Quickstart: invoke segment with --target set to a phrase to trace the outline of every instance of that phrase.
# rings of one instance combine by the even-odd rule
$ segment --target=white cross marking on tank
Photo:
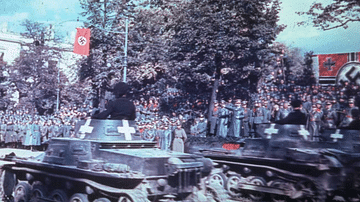
[[[304,136],[302,137],[306,140],[308,140],[308,136],[310,135],[309,131],[307,131],[304,127],[304,125],[300,125],[300,130],[298,130],[299,135]]]
[[[276,134],[278,133],[278,129],[273,128],[275,127],[275,124],[271,124],[270,128],[266,128],[264,131],[265,134],[266,132],[267,136],[266,138],[269,139],[271,139],[272,135],[272,134]]]
[[[90,126],[91,119],[87,119],[84,125],[81,126],[79,130],[79,134],[80,132],[81,134],[80,138],[83,139],[85,137],[85,133],[92,133],[93,128],[94,127]]]
[[[124,133],[125,135],[125,140],[132,140],[131,133],[135,133],[136,132],[134,127],[129,127],[129,123],[128,120],[122,120],[123,126],[121,127],[117,127],[119,133]]]
[[[334,140],[332,141],[337,142],[338,139],[342,139],[343,138],[343,134],[338,133],[340,132],[340,129],[336,129],[336,132],[335,133],[330,135],[330,137]]]

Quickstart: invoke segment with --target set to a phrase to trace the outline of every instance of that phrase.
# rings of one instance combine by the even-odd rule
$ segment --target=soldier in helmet
[[[201,114],[199,120],[199,124],[198,122],[197,127],[198,135],[201,137],[206,137],[207,129],[207,120],[205,120],[205,118],[203,114]]]
[[[350,123],[353,120],[352,115],[351,113],[352,109],[358,109],[358,107],[356,107],[354,103],[354,99],[352,98],[350,98],[348,102],[348,106],[344,111],[345,116],[343,120],[341,122],[339,126],[340,127],[347,127]]]

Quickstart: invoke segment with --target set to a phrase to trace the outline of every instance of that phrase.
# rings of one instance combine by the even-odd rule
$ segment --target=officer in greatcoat
[[[222,100],[221,103],[220,108],[218,114],[217,132],[216,135],[225,138],[227,136],[228,132],[228,121],[230,114],[229,110],[225,108],[226,104],[224,100]]]
[[[243,136],[242,132],[243,120],[245,116],[243,107],[241,105],[241,100],[239,99],[237,99],[234,106],[229,110],[232,110],[232,118],[230,126],[231,130],[229,130],[233,133],[229,134],[234,137],[241,137]]]

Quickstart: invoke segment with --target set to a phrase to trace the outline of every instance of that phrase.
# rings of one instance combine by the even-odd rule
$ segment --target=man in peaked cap
[[[107,89],[111,91],[112,91],[115,96],[115,100],[110,100],[107,106],[106,105],[106,110],[98,114],[93,115],[92,118],[99,119],[106,119],[110,115],[110,119],[119,120],[127,119],[128,120],[135,120],[136,117],[135,112],[135,107],[133,103],[125,97],[127,93],[129,88],[127,84],[122,82],[120,82],[115,85],[113,89]]]

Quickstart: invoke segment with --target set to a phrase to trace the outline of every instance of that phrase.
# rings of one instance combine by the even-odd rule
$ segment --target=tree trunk
[[[208,120],[210,120],[212,116],[212,114],[214,107],[214,101],[216,100],[217,96],[217,91],[219,86],[220,78],[219,76],[219,78],[215,78],[215,79],[212,92],[211,97],[211,98],[209,106],[208,115]]]
[[[220,54],[218,52],[215,56],[215,67],[216,65],[215,79],[212,92],[211,99],[209,106],[208,115],[208,120],[211,120],[213,110],[214,106],[214,101],[216,100],[218,87],[219,87],[219,83],[221,78],[221,63],[222,59]]]

